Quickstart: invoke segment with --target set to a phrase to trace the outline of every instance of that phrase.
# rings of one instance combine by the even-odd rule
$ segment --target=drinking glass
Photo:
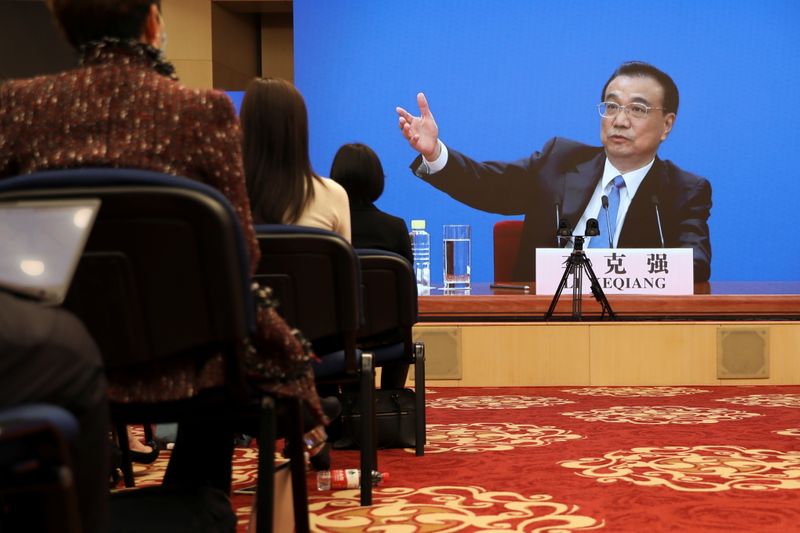
[[[445,289],[469,289],[471,280],[471,227],[467,225],[443,225],[443,276]]]

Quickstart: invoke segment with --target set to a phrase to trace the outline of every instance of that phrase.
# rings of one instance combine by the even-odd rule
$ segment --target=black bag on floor
[[[378,448],[405,448],[414,447],[416,442],[415,421],[415,405],[416,393],[413,389],[405,388],[401,389],[379,389],[375,391],[376,432]],[[359,405],[359,398],[357,393],[345,392],[342,398],[342,411],[341,415],[342,433],[342,439],[333,444],[335,449],[358,448],[360,439],[361,415]]]
[[[110,503],[111,515],[111,533],[176,533],[180,532],[193,533],[235,533],[237,519],[227,495],[217,489],[201,486],[153,486],[112,494]]]

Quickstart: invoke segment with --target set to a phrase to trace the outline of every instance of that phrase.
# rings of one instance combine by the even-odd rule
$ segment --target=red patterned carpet
[[[376,489],[372,508],[359,508],[357,490],[317,492],[313,473],[309,474],[311,521],[314,531],[447,532],[553,532],[599,530],[618,532],[665,531],[698,532],[800,532],[800,386],[702,387],[548,387],[514,388],[435,388],[428,391],[428,444],[425,457],[415,457],[411,450],[381,450],[380,469],[390,473],[390,479]],[[253,482],[256,457],[253,449],[238,449],[235,488]],[[138,468],[139,484],[158,482],[167,457],[151,466]],[[240,530],[245,532],[252,496],[235,495],[234,504],[240,517]],[[357,451],[333,451],[334,468],[357,467]]]

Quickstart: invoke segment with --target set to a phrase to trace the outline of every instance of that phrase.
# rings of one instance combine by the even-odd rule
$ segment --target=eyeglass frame
[[[659,110],[666,111],[668,108],[661,107],[649,106],[641,102],[634,102],[624,105],[609,101],[600,102],[596,107],[598,112],[602,118],[613,118],[617,116],[620,111],[624,111],[629,118],[644,119],[648,117],[650,110]],[[646,109],[643,116],[631,115],[631,106],[640,106]],[[613,114],[603,114],[600,108],[604,106],[607,109],[609,105],[617,106],[618,110]]]

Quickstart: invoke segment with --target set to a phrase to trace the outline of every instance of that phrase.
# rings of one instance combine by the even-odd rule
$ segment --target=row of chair
[[[282,419],[291,464],[296,531],[309,531],[300,402],[272,397],[258,402],[244,393],[243,374],[236,352],[255,326],[248,256],[235,210],[219,192],[196,181],[146,171],[100,168],[44,172],[0,181],[0,201],[100,198],[101,208],[64,305],[80,316],[97,342],[110,373],[154,365],[179,357],[200,361],[215,354],[223,354],[227,379],[223,394],[197,396],[169,403],[112,403],[112,416],[117,423],[143,423],[245,418],[261,420],[257,494],[258,532],[271,530],[272,516],[276,403]],[[263,226],[256,228],[262,253],[257,278],[275,290],[280,312],[291,326],[299,328],[321,353],[314,369],[319,381],[358,384],[362,414],[360,464],[362,472],[377,470],[374,428],[374,365],[415,364],[417,403],[417,454],[421,456],[425,442],[424,395],[424,348],[411,339],[411,327],[416,320],[416,287],[410,265],[398,255],[377,251],[365,251],[359,256],[347,242],[331,232],[287,226]],[[361,505],[372,505],[371,475],[361,476]],[[370,352],[359,350],[359,338],[370,338]]]

